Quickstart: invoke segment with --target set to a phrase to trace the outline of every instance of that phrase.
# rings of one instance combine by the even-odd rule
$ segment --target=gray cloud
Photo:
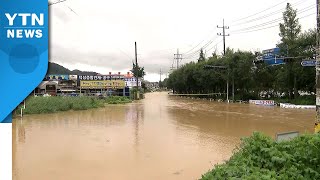
[[[147,74],[154,74],[159,73],[161,67],[164,71],[168,71],[173,61],[173,54],[176,53],[176,48],[180,48],[180,52],[185,52],[203,40],[200,46],[205,44],[221,30],[215,27],[222,24],[222,17],[230,28],[228,32],[231,36],[227,38],[227,46],[236,49],[248,50],[273,48],[279,40],[279,28],[275,27],[267,30],[244,34],[234,34],[233,31],[282,17],[281,13],[266,18],[252,24],[236,25],[233,21],[265,9],[279,3],[278,0],[245,0],[241,1],[227,0],[219,2],[209,0],[191,1],[175,0],[164,0],[160,1],[140,0],[133,1],[129,0],[106,1],[98,0],[85,1],[75,0],[69,0],[64,3],[50,7],[51,35],[50,60],[56,62],[66,64],[72,69],[87,70],[86,67],[98,72],[112,69],[114,71],[123,71],[131,68],[134,55],[133,42],[138,41],[138,55],[139,64],[145,67]],[[316,25],[315,16],[300,21],[305,30]],[[307,1],[295,8],[304,8],[312,3]],[[218,53],[222,52],[222,45],[218,44]],[[275,9],[284,9],[285,2],[280,6]],[[219,36],[212,45],[222,40]],[[192,61],[189,59],[184,59],[182,63]],[[78,15],[72,12],[69,7],[76,11]],[[211,54],[215,48],[206,53]],[[199,50],[195,47],[194,51]]]
[[[64,47],[57,45],[52,45],[50,52],[50,61],[59,63],[68,64],[71,66],[76,63],[85,64],[102,68],[111,68],[115,71],[128,70],[132,67],[132,60],[133,60],[121,53],[121,51],[117,52],[108,53],[94,52],[82,52],[75,49],[68,49]],[[171,61],[168,60],[168,56],[163,54],[158,56],[152,55],[147,54],[147,55],[138,56],[139,65],[145,67],[145,71],[148,73],[159,73],[161,67],[163,71],[167,71],[171,65]],[[79,69],[82,70],[87,70],[85,69]],[[103,73],[102,71],[98,73]]]

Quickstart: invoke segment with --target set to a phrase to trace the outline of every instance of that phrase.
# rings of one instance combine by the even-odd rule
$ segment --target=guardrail
[[[282,108],[297,109],[316,109],[316,105],[297,105],[286,103],[280,103],[280,107]]]
[[[175,96],[203,96],[218,95],[222,95],[227,93],[210,93],[208,94],[170,94],[168,95]]]

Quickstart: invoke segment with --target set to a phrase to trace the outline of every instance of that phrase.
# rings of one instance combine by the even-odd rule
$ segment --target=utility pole
[[[317,39],[316,56],[316,112],[315,129],[315,133],[320,133],[320,65],[319,67],[320,59],[320,4],[320,0],[318,0],[316,1],[317,5],[317,33],[316,35]]]
[[[162,80],[162,69],[160,67],[160,79],[159,86],[160,90],[162,86],[161,82]]]
[[[226,29],[229,29],[229,26],[225,26],[224,20],[223,18],[223,23],[222,27],[221,27],[217,25],[217,28],[222,28],[223,32],[222,30],[222,35],[221,33],[217,33],[218,36],[223,36],[223,43],[224,57],[226,54],[226,45],[225,38],[226,36],[230,36],[230,34],[226,34]],[[234,102],[234,77],[232,77],[232,97]],[[227,98],[228,100],[228,95],[229,83],[227,83]],[[229,71],[228,74],[229,76]]]
[[[139,99],[139,89],[138,74],[138,67],[137,52],[137,44],[135,41],[135,67],[136,71],[135,69],[136,77],[136,81],[137,95],[137,99]]]
[[[137,44],[135,41],[135,63],[136,67],[135,65],[137,75],[136,73],[136,87],[138,90],[138,84],[139,86],[138,79],[138,67],[137,52]]]
[[[227,103],[229,103],[229,80],[227,76],[227,82],[226,93]]]
[[[174,59],[176,60],[177,66],[177,70],[179,67],[179,63],[183,58],[182,59],[182,54],[179,54],[179,49],[177,49],[177,54],[174,54]]]
[[[222,35],[221,33],[219,33],[216,35],[223,36],[223,45],[224,47],[223,46],[224,50],[224,56],[226,53],[226,48],[225,37],[228,36],[230,36],[230,34],[228,34],[226,35],[225,30],[230,28],[228,27],[230,26],[225,26],[224,22],[224,18],[223,21],[223,26],[221,27],[219,27],[217,24],[217,28],[221,28],[223,29]]]
[[[232,98],[234,104],[235,101],[235,94],[234,81],[234,76],[233,74],[232,81],[233,84],[232,89]]]

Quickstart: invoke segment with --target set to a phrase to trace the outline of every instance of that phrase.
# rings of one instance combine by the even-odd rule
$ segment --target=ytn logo
[[[43,34],[42,35],[42,30],[44,23],[44,15],[45,14],[41,13],[38,15],[34,13],[16,13],[12,14],[8,13],[5,13],[6,19],[7,17],[8,22],[7,26],[3,27],[7,29],[7,38],[42,38]]]

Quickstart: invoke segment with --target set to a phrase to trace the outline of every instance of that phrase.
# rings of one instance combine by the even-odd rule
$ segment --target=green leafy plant
[[[267,180],[271,179],[278,180],[285,180],[289,179],[296,180],[309,180],[320,179],[320,135],[318,134],[300,136],[289,141],[277,142],[266,136],[260,133],[254,133],[251,137],[242,139],[242,143],[231,158],[225,164],[217,165],[213,169],[202,176],[201,180],[226,179],[252,180],[259,179],[263,179]]]

